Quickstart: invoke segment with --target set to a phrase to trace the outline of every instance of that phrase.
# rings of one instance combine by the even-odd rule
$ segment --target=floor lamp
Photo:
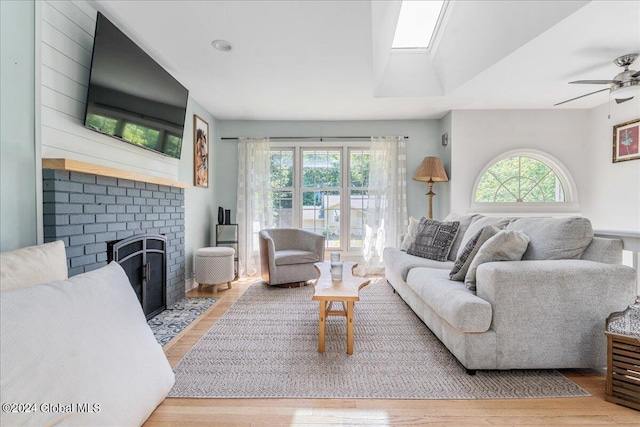
[[[448,178],[441,161],[439,157],[425,157],[412,178],[417,181],[426,181],[429,186],[429,192],[425,194],[428,196],[428,219],[432,219],[433,217],[432,201],[435,194],[432,190],[434,182],[444,182],[448,181]]]

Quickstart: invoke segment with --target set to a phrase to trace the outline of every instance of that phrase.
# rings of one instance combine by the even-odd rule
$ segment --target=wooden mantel
[[[43,158],[42,163],[43,169],[49,169],[78,172],[103,176],[130,180],[181,188],[191,188],[190,184],[160,177],[103,166],[93,164],[76,160],[60,158]]]

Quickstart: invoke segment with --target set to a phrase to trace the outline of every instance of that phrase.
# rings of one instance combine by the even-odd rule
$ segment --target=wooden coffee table
[[[347,354],[353,354],[354,340],[354,322],[353,318],[354,310],[354,303],[359,300],[359,290],[370,283],[370,279],[353,276],[353,270],[358,264],[345,262],[343,268],[343,277],[341,281],[335,281],[331,279],[330,268],[330,261],[319,263],[315,263],[319,273],[319,278],[315,281],[314,288],[314,293],[312,300],[319,302],[319,322],[318,345],[318,352],[323,353],[325,349],[325,324],[327,316],[343,316],[347,318]],[[340,303],[342,309],[334,309],[334,303]]]

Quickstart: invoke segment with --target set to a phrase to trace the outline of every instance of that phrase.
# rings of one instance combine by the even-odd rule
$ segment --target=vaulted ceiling
[[[612,79],[621,69],[612,63],[616,57],[630,53],[640,53],[640,1],[450,1],[435,44],[429,53],[392,53],[390,48],[400,5],[400,1],[189,1],[129,1],[95,0],[89,2],[109,18],[188,88],[192,97],[218,119],[291,120],[362,120],[440,118],[452,109],[512,109],[591,108],[609,101],[607,91],[556,107],[555,103],[606,87],[593,85],[568,85],[571,80]],[[217,39],[228,40],[234,47],[229,53],[213,49],[211,42]],[[640,70],[640,58],[631,68]]]

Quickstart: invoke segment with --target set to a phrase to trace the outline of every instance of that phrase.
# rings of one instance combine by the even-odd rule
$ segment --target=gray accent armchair
[[[261,274],[263,281],[270,285],[277,285],[308,281],[317,278],[318,274],[314,264],[324,260],[325,240],[324,236],[300,229],[288,228],[280,228],[278,229],[264,229],[259,232],[259,239]]]

